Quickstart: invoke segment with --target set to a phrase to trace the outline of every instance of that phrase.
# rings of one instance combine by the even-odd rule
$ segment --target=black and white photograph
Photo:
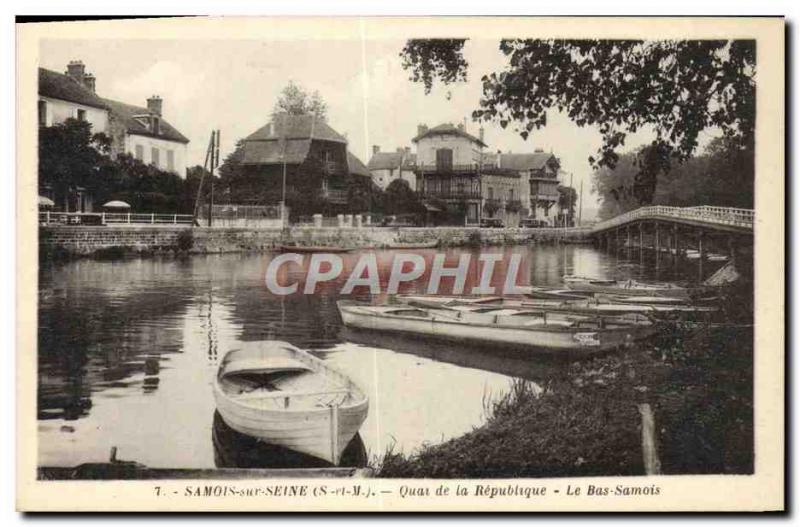
[[[24,455],[18,477],[33,510],[207,510],[283,510],[309,503],[324,510],[777,510],[783,508],[783,19],[624,19],[539,20],[535,18],[403,19],[254,19],[112,20],[18,24],[18,153],[19,216],[20,286],[31,292],[19,308],[30,315],[18,348]],[[80,502],[81,488],[97,488],[109,501]],[[126,495],[111,494],[122,481],[136,483]]]

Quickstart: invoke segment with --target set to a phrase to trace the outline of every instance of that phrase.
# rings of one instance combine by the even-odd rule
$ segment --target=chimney
[[[418,128],[417,132],[417,136],[419,136],[425,134],[428,130],[428,129],[427,125],[423,124],[419,124],[417,128]]]
[[[380,146],[378,145],[373,145],[372,150],[373,155],[374,155],[380,152]]]
[[[84,86],[92,92],[96,92],[96,80],[94,75],[90,73],[84,75],[83,82]]]
[[[162,99],[158,95],[154,95],[147,99],[147,107],[149,112],[158,116],[162,116]]]
[[[67,66],[67,70],[65,74],[82,85],[84,85],[85,70],[85,66],[83,62],[79,60],[71,60]]]

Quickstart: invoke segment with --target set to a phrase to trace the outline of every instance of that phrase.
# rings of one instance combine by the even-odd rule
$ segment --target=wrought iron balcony
[[[418,192],[421,198],[449,200],[478,200],[482,198],[480,190],[462,189],[447,189],[441,190],[427,189],[423,189]]]

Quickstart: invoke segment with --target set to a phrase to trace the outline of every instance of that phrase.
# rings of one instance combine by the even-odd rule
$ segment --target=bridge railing
[[[649,206],[637,209],[598,223],[592,227],[595,232],[612,228],[633,221],[641,219],[649,219],[670,218],[691,220],[724,225],[729,225],[753,229],[755,216],[753,210],[736,208],[706,206],[684,207],[656,206]]]

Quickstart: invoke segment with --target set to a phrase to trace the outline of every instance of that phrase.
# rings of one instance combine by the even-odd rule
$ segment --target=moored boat
[[[386,246],[387,249],[424,249],[437,248],[439,244],[439,240],[435,240],[430,242],[413,242],[403,243],[399,242],[395,243],[387,243]]]
[[[567,288],[582,291],[616,294],[630,296],[664,296],[680,298],[688,298],[691,292],[688,288],[665,282],[642,282],[635,280],[615,280],[567,275],[562,278]]]
[[[368,399],[364,392],[348,378],[312,355],[280,340],[246,344],[227,353],[221,363],[214,381],[214,393],[219,414],[228,426],[240,433],[338,465],[343,451],[358,431],[368,413]]]
[[[281,252],[308,253],[343,253],[352,251],[352,249],[348,248],[332,246],[309,246],[287,245],[280,245],[279,248]]]
[[[586,314],[613,315],[629,313],[640,313],[653,316],[686,313],[715,312],[717,308],[710,306],[689,305],[684,302],[678,303],[663,303],[661,297],[655,297],[652,303],[632,302],[627,303],[607,300],[603,294],[593,298],[576,300],[546,299],[533,299],[501,297],[438,296],[428,295],[400,295],[399,300],[420,307],[445,307],[459,305],[474,305],[533,310],[545,310]],[[638,299],[647,297],[631,297]]]
[[[376,306],[340,301],[337,304],[345,326],[362,329],[407,333],[441,339],[524,349],[533,352],[566,352],[591,353],[610,350],[651,335],[656,331],[656,325],[647,317],[635,313],[617,316],[591,316],[539,310],[517,309],[477,306],[417,307],[405,304]]]

